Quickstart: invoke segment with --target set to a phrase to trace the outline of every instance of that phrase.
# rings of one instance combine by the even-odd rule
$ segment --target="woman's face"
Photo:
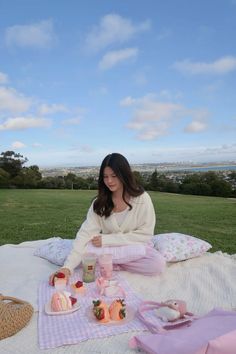
[[[104,183],[111,192],[123,191],[123,185],[119,178],[116,175],[113,170],[109,167],[105,167],[103,175],[103,179]]]

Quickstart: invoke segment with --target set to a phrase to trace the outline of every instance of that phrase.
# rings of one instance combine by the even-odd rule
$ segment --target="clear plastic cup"
[[[83,281],[87,283],[95,281],[95,274],[96,262],[97,258],[96,254],[92,253],[84,253],[82,257],[83,275]]]
[[[103,254],[98,257],[98,261],[100,269],[100,273],[103,278],[106,279],[111,279],[112,277],[113,269],[112,258],[112,254]]]

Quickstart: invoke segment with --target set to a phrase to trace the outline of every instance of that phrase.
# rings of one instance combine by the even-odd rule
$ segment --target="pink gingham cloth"
[[[38,294],[39,309],[38,330],[39,345],[40,349],[50,349],[64,345],[75,344],[90,339],[107,337],[131,331],[147,330],[146,329],[145,325],[141,323],[136,316],[129,322],[122,324],[102,324],[93,319],[88,313],[92,310],[92,300],[103,299],[108,303],[112,302],[112,298],[107,298],[103,296],[100,296],[96,288],[95,282],[85,284],[87,290],[85,296],[78,296],[78,301],[80,305],[80,309],[70,314],[60,315],[47,315],[45,312],[45,305],[50,300],[55,288],[49,286],[47,281],[45,281],[40,283]],[[118,275],[115,276],[124,290],[126,295],[125,300],[127,306],[131,307],[136,311],[142,300],[135,293],[130,286],[127,281]],[[71,283],[82,278],[81,277],[80,273],[76,273],[71,279]],[[66,290],[70,291],[69,286]]]

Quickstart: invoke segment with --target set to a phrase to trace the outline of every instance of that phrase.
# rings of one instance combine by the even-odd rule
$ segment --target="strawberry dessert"
[[[100,300],[95,300],[97,301],[93,301],[93,313],[97,320],[101,322],[101,323],[105,323],[109,322],[110,318],[109,314],[109,310],[107,304],[103,302]]]
[[[109,311],[110,319],[114,321],[118,321],[123,320],[126,316],[126,307],[124,299],[117,299],[119,300],[114,300],[111,304],[109,308]]]
[[[56,273],[53,279],[53,286],[55,286],[56,290],[61,291],[59,290],[64,290],[66,286],[67,282],[66,278],[64,273],[60,272]]]
[[[77,283],[71,284],[71,291],[74,293],[72,294],[77,294],[84,295],[86,291],[85,287],[82,281],[78,280],[80,281],[75,282]]]
[[[51,310],[55,312],[67,311],[72,309],[72,307],[77,301],[77,299],[71,296],[70,297],[70,293],[66,291],[58,291],[53,294],[51,300]]]

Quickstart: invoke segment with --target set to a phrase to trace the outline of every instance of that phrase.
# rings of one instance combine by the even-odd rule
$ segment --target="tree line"
[[[0,158],[0,188],[34,188],[57,189],[97,189],[97,176],[92,176],[85,178],[78,176],[73,173],[69,173],[65,176],[43,177],[37,165],[33,165],[28,167],[24,166],[29,160],[20,154],[13,151],[6,151],[1,153]],[[229,173],[227,182],[220,174],[211,171],[203,173],[194,173],[188,174],[181,179],[174,180],[164,173],[158,173],[156,169],[153,173],[143,174],[137,171],[133,172],[138,183],[142,185],[147,190],[174,193],[226,197],[236,197],[236,172],[233,171]]]

